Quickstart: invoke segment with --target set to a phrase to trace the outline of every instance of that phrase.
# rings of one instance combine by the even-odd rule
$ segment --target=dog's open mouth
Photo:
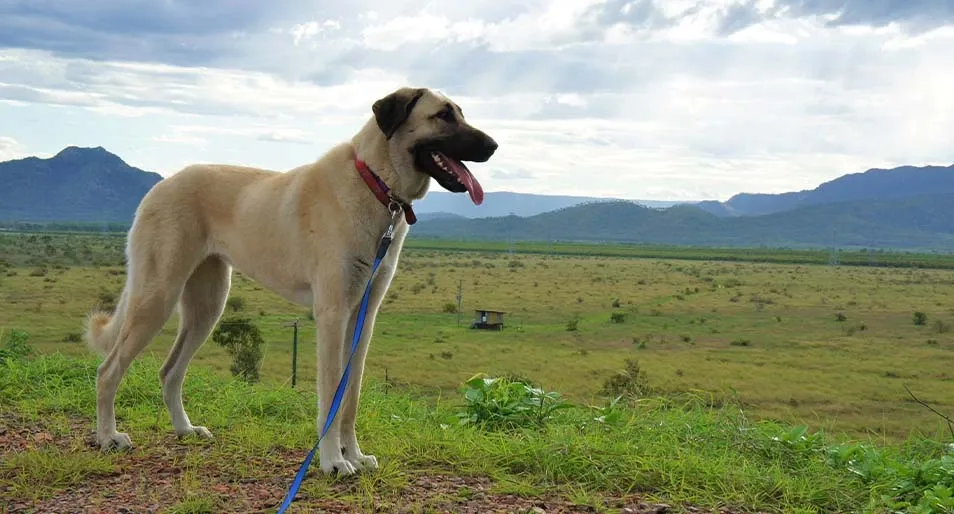
[[[462,192],[467,191],[474,205],[479,205],[483,202],[484,193],[480,184],[463,162],[448,156],[442,152],[433,150],[419,153],[420,163],[441,186],[452,192]]]

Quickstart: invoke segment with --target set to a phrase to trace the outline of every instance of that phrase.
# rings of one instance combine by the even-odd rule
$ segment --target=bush
[[[233,312],[238,312],[244,310],[246,306],[246,302],[244,298],[239,296],[230,296],[227,300],[226,306]]]
[[[105,311],[110,312],[115,311],[116,307],[116,295],[109,292],[104,291],[99,293],[98,298],[98,304],[99,308]]]
[[[620,396],[640,397],[649,395],[652,391],[645,373],[640,368],[638,360],[630,359],[626,359],[624,370],[617,373],[612,376],[605,381],[599,394],[615,397]]]
[[[545,425],[557,410],[572,407],[556,392],[546,392],[540,388],[529,385],[522,380],[514,381],[502,377],[490,378],[483,375],[478,375],[465,382],[463,389],[466,404],[464,410],[456,413],[461,424],[472,424],[491,429],[511,429],[519,427],[539,427]]]
[[[926,324],[928,318],[926,313],[920,311],[913,313],[913,320],[914,324],[918,326],[922,326]]]
[[[625,322],[625,313],[621,312],[613,312],[610,317],[611,321],[615,323],[620,324]]]
[[[934,324],[935,333],[942,334],[946,333],[950,331],[950,325],[941,320],[937,320]]]
[[[837,322],[844,322],[847,320],[847,316],[843,313],[837,313],[835,317]]]
[[[568,321],[566,326],[566,330],[569,331],[573,332],[578,330],[579,320],[580,319],[572,319]]]
[[[458,312],[457,305],[453,303],[449,302],[443,306],[443,312],[446,313],[451,314],[455,314]]]
[[[262,357],[261,347],[265,342],[257,326],[251,323],[249,318],[233,318],[224,319],[213,333],[212,338],[215,343],[225,348],[234,359],[230,369],[233,375],[251,383],[257,382],[260,378],[258,365]]]

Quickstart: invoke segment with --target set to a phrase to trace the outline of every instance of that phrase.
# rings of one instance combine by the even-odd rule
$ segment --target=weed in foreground
[[[558,392],[545,392],[542,388],[531,385],[522,380],[513,380],[503,377],[490,377],[480,374],[465,382],[463,392],[466,407],[457,414],[461,424],[472,424],[491,429],[510,429],[520,427],[543,427],[557,410],[569,408],[570,404],[564,401]]]

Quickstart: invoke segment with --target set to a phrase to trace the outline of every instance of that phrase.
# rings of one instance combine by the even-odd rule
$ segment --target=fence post
[[[297,379],[297,364],[298,342],[298,321],[296,318],[293,328],[293,348],[292,365],[293,369],[292,378],[292,385],[294,389]]]
[[[458,313],[457,320],[457,325],[459,328],[461,323],[462,307],[462,280],[460,280],[458,289],[457,298],[457,315]]]
[[[295,388],[297,381],[297,367],[298,333],[298,320],[297,317],[294,321],[285,323],[284,326],[289,326],[293,327],[292,372],[292,387]]]

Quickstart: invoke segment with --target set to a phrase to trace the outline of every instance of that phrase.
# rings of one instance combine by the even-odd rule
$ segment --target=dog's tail
[[[109,353],[117,341],[125,313],[126,307],[126,291],[124,290],[114,312],[110,313],[104,310],[98,309],[91,311],[87,318],[85,334],[88,348],[93,352],[103,356]]]

